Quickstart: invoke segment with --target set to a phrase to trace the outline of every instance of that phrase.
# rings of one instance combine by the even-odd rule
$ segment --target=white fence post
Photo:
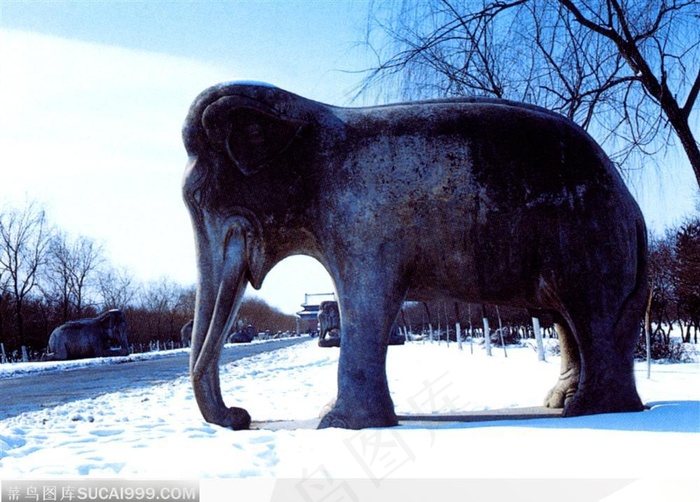
[[[491,351],[490,334],[489,323],[488,319],[485,315],[483,318],[484,331],[485,343],[486,352],[487,356],[491,356],[492,355]]]
[[[536,317],[532,317],[533,328],[536,340],[537,348],[538,360],[545,361],[545,355],[543,342],[539,319]]]

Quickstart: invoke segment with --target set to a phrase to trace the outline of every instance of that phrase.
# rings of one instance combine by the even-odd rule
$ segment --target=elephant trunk
[[[239,408],[228,408],[224,403],[220,387],[219,370],[219,361],[226,335],[230,331],[247,284],[246,236],[244,232],[235,231],[229,233],[223,254],[218,257],[217,264],[212,264],[212,254],[202,254],[200,248],[200,274],[197,295],[197,303],[192,333],[192,343],[190,359],[190,374],[195,396],[201,412],[206,421],[237,430],[250,428],[250,417],[246,410]]]

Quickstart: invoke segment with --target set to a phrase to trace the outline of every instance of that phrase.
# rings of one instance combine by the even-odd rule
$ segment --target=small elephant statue
[[[338,309],[338,305],[336,301],[323,301],[319,306],[319,311],[317,316],[318,322],[319,339],[318,344],[321,347],[339,347],[341,342],[340,329],[340,314]]]
[[[70,321],[56,328],[50,335],[45,360],[68,360],[99,357],[124,356],[129,354],[129,347],[127,337],[127,325],[122,310],[114,309],[106,312],[97,317]]]
[[[403,301],[440,299],[511,306],[552,315],[561,346],[561,376],[545,399],[546,406],[563,408],[563,416],[643,410],[633,375],[633,354],[648,286],[646,227],[640,210],[610,159],[586,132],[565,117],[535,106],[487,98],[447,99],[348,109],[316,102],[267,84],[225,83],[206,89],[192,104],[182,132],[189,159],[182,188],[194,229],[199,279],[190,364],[191,379],[199,407],[206,421],[235,429],[249,428],[251,417],[245,409],[225,406],[220,387],[218,365],[222,346],[249,282],[257,289],[273,266],[288,256],[305,253],[322,263],[336,284],[343,340],[339,354],[337,400],[318,427],[362,428],[392,426],[398,424],[386,377],[387,342]]]
[[[319,306],[319,311],[317,317],[318,321],[319,335],[318,345],[323,348],[332,347],[340,347],[342,339],[340,325],[340,315],[337,301],[324,301]],[[397,323],[393,324],[388,341],[388,345],[403,345],[405,342],[405,337],[401,334]]]
[[[180,330],[180,334],[181,344],[183,348],[190,347],[191,343],[192,332],[193,322],[195,322],[191,319],[184,324]]]
[[[246,327],[236,331],[229,336],[229,343],[248,343],[252,342],[256,335],[255,328],[251,325],[246,326]]]

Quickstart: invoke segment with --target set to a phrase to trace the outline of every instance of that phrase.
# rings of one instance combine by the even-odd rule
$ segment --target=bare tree
[[[419,0],[374,3],[366,41],[377,55],[378,63],[365,80],[362,90],[377,86],[387,95],[411,99],[437,96],[486,95],[534,103],[560,112],[592,132],[620,164],[634,153],[658,153],[678,138],[700,184],[700,151],[692,126],[699,121],[696,104],[700,90],[700,3],[696,0],[650,0],[642,2],[627,0]]]
[[[137,296],[139,288],[135,284],[134,278],[130,272],[123,268],[115,268],[111,266],[105,266],[98,272],[97,285],[103,310],[114,309],[124,309],[132,303]]]
[[[161,278],[160,280],[149,283],[142,290],[138,308],[133,323],[136,337],[140,337],[143,341],[154,340],[166,341],[179,339],[180,329],[185,322],[192,318],[194,310],[194,287],[185,288],[166,278]]]
[[[21,209],[13,208],[0,215],[0,267],[8,276],[7,286],[14,309],[17,341],[24,344],[24,309],[26,300],[37,284],[41,267],[44,265],[47,250],[50,239],[50,231],[47,224],[44,210],[40,208],[33,202],[29,202]]]
[[[244,298],[238,312],[234,328],[242,328],[248,325],[253,326],[256,330],[261,331],[267,330],[276,332],[277,331],[294,330],[296,322],[294,316],[286,314],[267,304],[265,300],[252,296]]]
[[[0,263],[0,342],[5,341],[5,323],[7,316],[8,306],[10,297],[9,286],[9,274],[5,268]]]
[[[687,326],[683,341],[690,342],[691,336],[690,331],[692,327],[695,334],[695,340],[697,344],[697,334],[700,329],[700,217],[688,222],[681,226],[676,235],[675,246],[675,264],[674,268],[675,290],[679,307],[683,316],[686,320]]]
[[[102,248],[91,239],[81,236],[72,241],[64,232],[59,232],[52,239],[48,249],[47,278],[50,287],[46,294],[52,302],[58,304],[63,323],[73,316],[81,316],[86,305],[90,301],[87,297],[90,287],[97,288],[97,269],[104,261]]]
[[[654,335],[660,332],[668,344],[671,329],[676,318],[675,306],[676,300],[674,270],[676,257],[674,248],[676,236],[669,232],[664,238],[652,238],[649,247],[649,274],[652,282],[650,315],[654,326]],[[664,326],[668,327],[669,333],[664,332]]]

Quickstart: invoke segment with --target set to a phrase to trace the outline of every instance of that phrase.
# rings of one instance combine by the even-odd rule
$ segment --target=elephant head
[[[565,413],[578,414],[641,409],[632,371],[632,357],[646,281],[646,233],[641,213],[609,159],[585,132],[563,117],[534,106],[487,99],[440,100],[365,108],[339,108],[312,101],[269,85],[237,83],[217,85],[203,92],[192,105],[182,133],[189,159],[183,182],[183,195],[193,223],[197,256],[198,280],[190,369],[196,400],[206,420],[237,429],[249,427],[250,415],[242,408],[227,408],[221,395],[218,363],[226,335],[230,333],[247,283],[259,289],[270,268],[290,254],[307,254],[321,261],[336,284],[342,340],[338,370],[338,394],[334,408],[319,425],[358,428],[397,424],[386,376],[386,356],[391,330],[404,300],[444,299],[508,305],[553,313],[566,349],[561,368],[564,375],[548,399],[548,406],[566,406]]]
[[[124,315],[120,309],[113,309],[104,313],[97,318],[96,322],[99,327],[104,350],[107,352],[111,351],[116,352],[117,347],[119,353],[124,355],[128,354],[127,324]]]
[[[299,252],[314,254],[308,233],[303,231],[307,186],[295,163],[308,147],[302,140],[312,122],[319,122],[321,106],[276,88],[267,86],[224,86],[209,89],[194,102],[186,121],[183,136],[189,159],[183,183],[184,198],[190,213],[194,229],[199,274],[195,317],[192,334],[191,374],[198,403],[207,420],[236,428],[247,428],[250,419],[245,410],[225,408],[222,400],[218,380],[218,360],[226,335],[231,331],[247,282],[259,289],[267,272],[284,257]]]

